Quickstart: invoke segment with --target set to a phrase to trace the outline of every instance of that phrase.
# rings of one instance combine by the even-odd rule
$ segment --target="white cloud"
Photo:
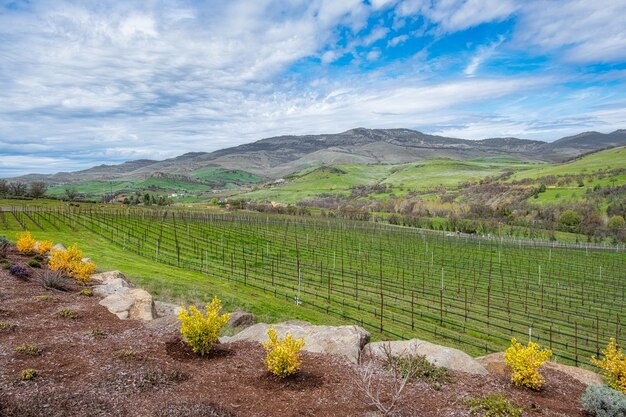
[[[405,42],[409,39],[408,35],[398,35],[400,36],[393,37],[393,38],[389,40],[387,45],[390,47],[394,47],[401,44]]]
[[[493,56],[495,52],[499,45],[501,45],[505,38],[502,35],[498,40],[488,45],[477,48],[477,51],[470,61],[470,62],[466,67],[464,71],[465,75],[472,77],[474,77],[479,67],[488,59]]]
[[[381,53],[380,49],[376,48],[367,53],[366,55],[366,59],[369,61],[374,61],[380,58],[381,54]]]
[[[565,47],[563,55],[565,59],[578,62],[624,62],[626,58],[626,26],[623,21],[626,14],[626,0],[599,1],[571,0],[564,2],[558,2],[542,0],[536,0],[526,4],[520,14],[520,21],[516,30],[516,40],[519,47],[528,50],[542,53],[558,51]]]

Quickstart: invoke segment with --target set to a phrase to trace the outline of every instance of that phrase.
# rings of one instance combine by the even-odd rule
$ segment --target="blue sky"
[[[190,151],[210,151],[275,135],[333,133],[356,127],[381,128],[409,128],[435,134],[473,139],[510,136],[548,141],[589,130],[609,132],[626,126],[626,0],[440,0],[343,0],[117,1],[88,2],[0,0],[0,176],[67,171],[140,158],[162,159]]]

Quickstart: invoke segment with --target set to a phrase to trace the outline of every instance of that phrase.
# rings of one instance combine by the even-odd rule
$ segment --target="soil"
[[[67,280],[64,291],[44,288],[41,281],[48,271],[27,267],[30,258],[11,250],[1,264],[8,262],[23,266],[31,272],[27,280],[14,277],[4,268],[0,269],[0,323],[13,323],[15,328],[0,330],[0,416],[285,416],[379,416],[355,382],[363,368],[343,361],[339,358],[302,352],[302,368],[295,376],[282,380],[268,374],[262,362],[265,352],[261,345],[250,343],[217,344],[207,356],[196,355],[182,340],[171,320],[164,325],[119,319],[98,304],[98,298],[81,295],[82,286]],[[406,387],[393,415],[412,416],[470,416],[466,398],[502,392],[513,404],[523,408],[525,416],[584,416],[579,400],[586,386],[557,370],[545,369],[546,384],[540,393],[514,387],[507,372],[481,377],[452,372],[451,382],[440,385],[422,381],[412,382]],[[381,387],[383,401],[388,401],[392,383],[391,374],[377,367],[374,387]],[[14,351],[19,345],[35,345],[43,351],[38,357]],[[21,374],[24,369],[35,369],[39,375],[29,381],[21,381]],[[75,318],[62,317],[58,312],[68,307],[76,313]]]

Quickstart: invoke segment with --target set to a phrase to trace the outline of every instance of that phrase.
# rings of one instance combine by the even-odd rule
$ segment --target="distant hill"
[[[190,178],[190,180],[210,181],[206,172],[219,172],[219,177],[237,177],[240,183],[258,182],[258,178],[278,178],[319,164],[398,164],[416,162],[433,158],[446,158],[456,160],[464,160],[480,158],[504,157],[533,162],[559,162],[595,150],[626,144],[626,130],[618,130],[611,133],[587,132],[563,138],[551,143],[515,138],[492,138],[476,141],[432,135],[408,129],[373,129],[357,128],[336,134],[273,137],[246,144],[209,153],[201,152],[188,153],[163,161],[141,160],[127,162],[119,165],[102,165],[81,171],[48,175],[29,175],[18,178],[24,181],[42,180],[54,185],[91,181],[144,181],[157,172]]]

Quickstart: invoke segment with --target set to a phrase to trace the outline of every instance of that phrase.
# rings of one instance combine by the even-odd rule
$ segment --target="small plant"
[[[46,270],[43,276],[40,280],[42,286],[47,289],[54,289],[62,291],[67,291],[66,285],[66,281],[64,275],[61,271],[54,271]]]
[[[211,350],[213,344],[218,341],[219,333],[221,329],[229,320],[230,314],[226,313],[220,315],[221,301],[216,296],[206,307],[206,317],[197,309],[193,306],[189,306],[189,311],[183,305],[181,310],[177,316],[181,323],[181,333],[183,337],[192,348],[194,352],[203,355]]]
[[[5,258],[7,254],[10,244],[9,240],[3,235],[0,235],[0,258]]]
[[[16,353],[20,353],[32,356],[37,356],[41,355],[42,351],[42,349],[34,345],[19,345],[21,346],[17,346],[14,350]]]
[[[284,339],[278,339],[276,329],[270,328],[267,333],[269,341],[262,343],[267,352],[267,356],[263,362],[266,366],[269,372],[281,378],[284,378],[297,372],[301,364],[300,351],[304,344],[304,339],[293,339],[291,334],[287,333]]]
[[[504,355],[505,362],[510,365],[513,371],[512,376],[512,382],[517,386],[523,386],[535,390],[539,390],[543,385],[544,379],[538,370],[552,355],[552,351],[548,349],[541,350],[538,344],[529,341],[528,345],[524,346],[513,338],[511,342],[511,346],[507,349]]]
[[[32,259],[27,263],[28,265],[29,266],[33,268],[41,268],[41,263],[34,259]]]
[[[107,334],[106,331],[105,331],[101,329],[97,328],[96,329],[92,329],[88,334],[92,337],[96,339],[102,339],[106,338]]]
[[[26,369],[22,371],[21,376],[21,380],[24,381],[29,381],[33,379],[38,376],[38,372],[36,370],[32,369]]]
[[[116,356],[120,358],[133,358],[137,355],[135,351],[131,350],[120,350],[115,353]]]
[[[14,265],[8,262],[5,263],[3,263],[2,267],[7,270],[11,268]]]
[[[83,289],[80,293],[80,295],[84,296],[88,296],[89,297],[93,296],[93,291],[89,289]]]
[[[36,295],[38,296],[33,296],[33,299],[37,301],[45,301],[49,299],[49,296],[47,295]]]
[[[64,318],[73,319],[77,318],[77,312],[70,308],[65,308],[61,309],[58,314],[59,314],[60,317]]]
[[[50,270],[61,271],[66,273],[70,276],[81,282],[87,282],[91,279],[91,275],[95,272],[96,267],[93,262],[82,262],[83,255],[81,250],[76,245],[72,245],[66,250],[56,250],[52,251],[49,263]]]
[[[383,364],[386,369],[398,372],[403,376],[407,375],[412,379],[418,379],[427,381],[436,386],[450,382],[451,378],[450,372],[446,369],[435,365],[428,361],[424,355],[392,356],[390,350],[385,350],[385,344],[383,347],[385,356],[383,360]]]
[[[15,324],[8,322],[0,322],[0,332],[3,331],[9,331],[13,330],[16,326]]]
[[[38,254],[34,256],[33,255],[33,259],[40,262],[44,261],[46,259],[40,254]]]
[[[626,394],[626,359],[623,353],[622,349],[618,349],[617,343],[615,339],[611,338],[606,349],[601,351],[604,357],[600,360],[599,360],[594,357],[591,358],[591,363],[599,367],[604,370],[604,378],[608,385],[617,390],[625,394]]]
[[[37,247],[37,251],[41,254],[45,254],[49,253],[53,246],[53,242],[48,240],[42,240],[44,241],[40,241]]]
[[[492,394],[478,398],[471,398],[466,401],[467,404],[470,408],[470,413],[473,415],[479,414],[483,417],[522,417],[522,409],[513,406],[505,396],[501,394]]]
[[[594,417],[622,417],[626,416],[626,396],[623,394],[607,386],[594,386],[592,385],[587,388],[581,399],[583,409],[589,414]]]
[[[34,248],[36,243],[36,241],[28,230],[18,235],[18,241],[17,239],[16,247],[19,252],[23,254],[30,254],[34,252]]]
[[[9,268],[9,270],[10,274],[20,279],[26,279],[30,276],[30,272],[25,268],[19,265],[14,265]]]

